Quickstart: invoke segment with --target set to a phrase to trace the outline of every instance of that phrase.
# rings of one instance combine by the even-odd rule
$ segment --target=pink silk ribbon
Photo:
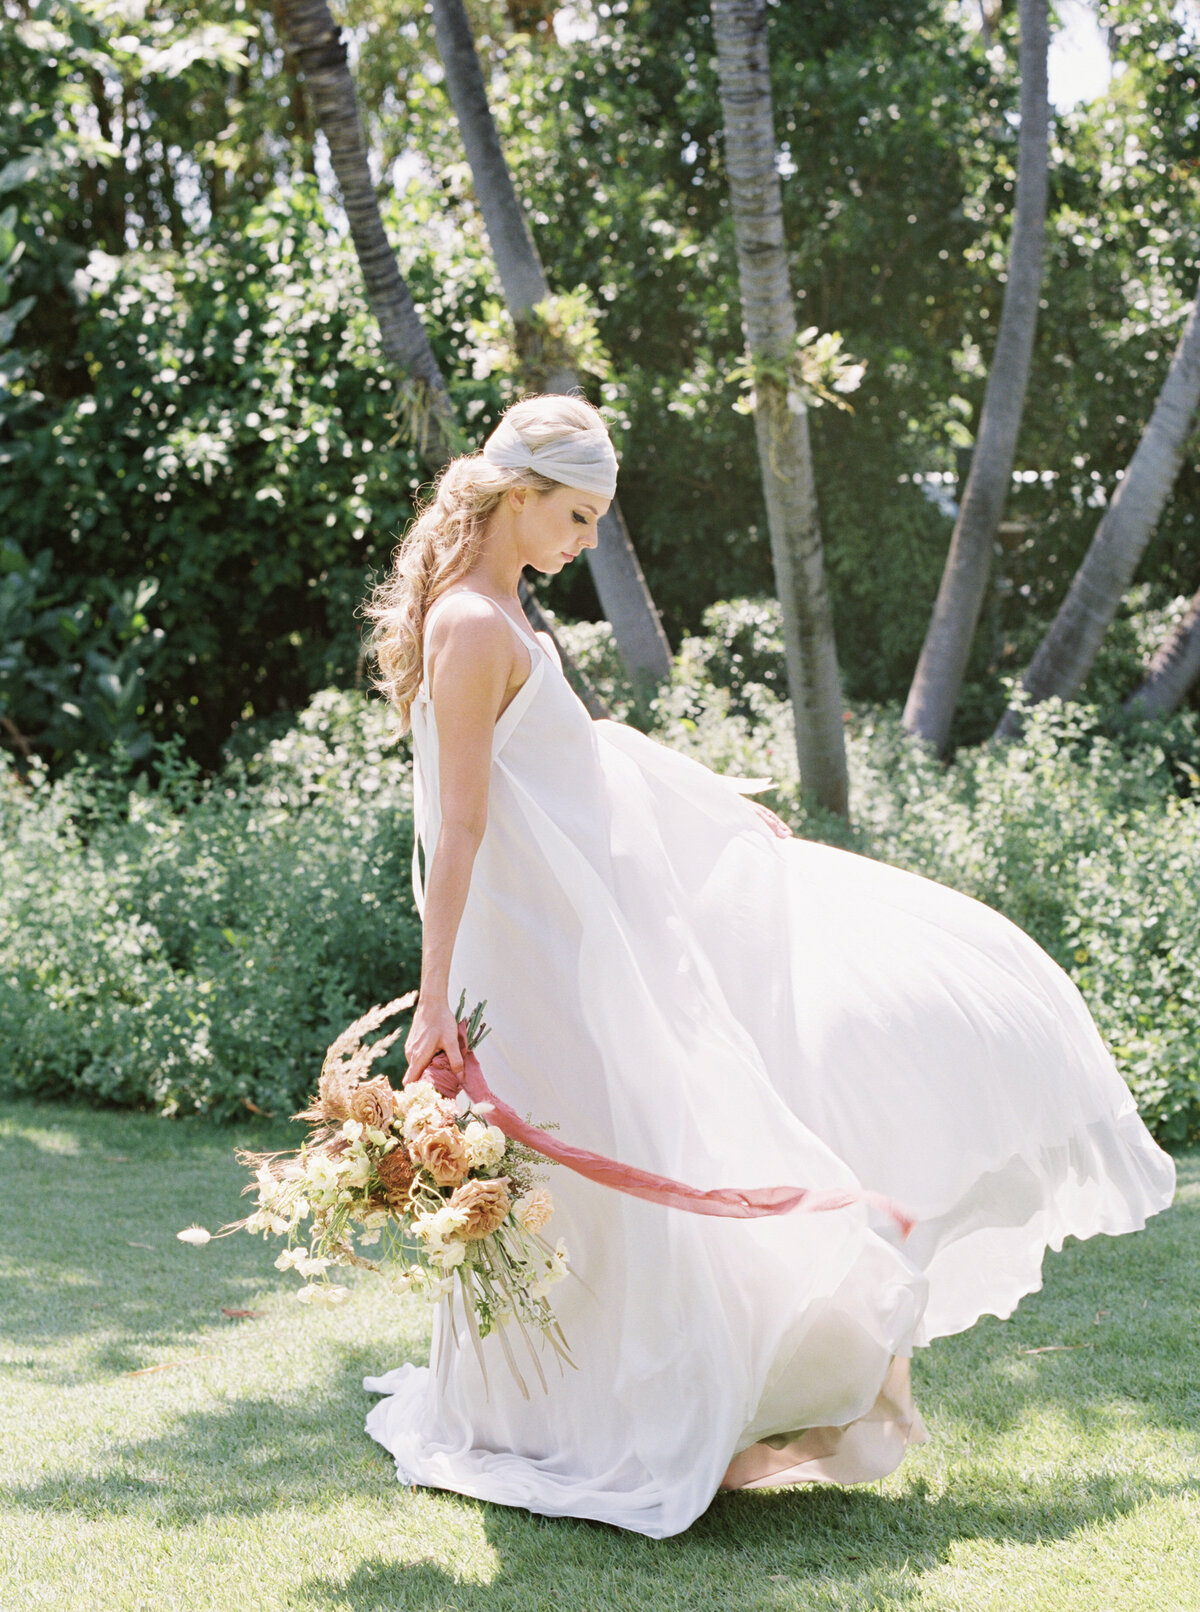
[[[662,1205],[701,1214],[752,1219],[801,1209],[807,1212],[830,1211],[862,1203],[878,1209],[895,1222],[906,1239],[916,1219],[882,1194],[863,1189],[816,1190],[791,1186],[699,1189],[619,1162],[590,1151],[571,1146],[526,1121],[489,1089],[476,1055],[466,1042],[466,1020],[459,1022],[459,1045],[464,1063],[461,1077],[452,1070],[446,1053],[440,1049],[420,1075],[405,1074],[403,1085],[427,1078],[443,1098],[453,1099],[462,1090],[474,1105],[491,1105],[491,1121],[510,1139],[524,1145],[596,1183]]]

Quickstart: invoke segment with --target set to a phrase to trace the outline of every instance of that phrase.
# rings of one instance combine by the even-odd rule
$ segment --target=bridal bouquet
[[[256,1209],[246,1218],[221,1229],[287,1238],[275,1266],[303,1278],[297,1297],[306,1304],[335,1305],[349,1292],[329,1277],[335,1267],[359,1266],[382,1274],[397,1293],[415,1291],[434,1301],[459,1295],[473,1342],[497,1330],[507,1361],[524,1388],[503,1328],[515,1320],[541,1373],[527,1328],[538,1329],[569,1364],[569,1353],[546,1294],[568,1271],[565,1243],[553,1247],[539,1235],[554,1211],[550,1193],[537,1183],[545,1158],[489,1122],[491,1104],[472,1102],[463,1091],[446,1099],[424,1078],[395,1091],[384,1074],[371,1075],[371,1068],[403,1033],[397,1029],[368,1044],[363,1039],[413,1002],[411,995],[373,1008],[341,1033],[326,1051],[316,1097],[296,1118],[310,1124],[310,1134],[296,1151],[270,1154],[239,1152],[239,1160],[255,1171]],[[472,1049],[486,1033],[480,1002],[467,1022],[467,1046]],[[202,1227],[177,1234],[185,1241],[209,1241]],[[461,1023],[465,993],[455,1018]]]

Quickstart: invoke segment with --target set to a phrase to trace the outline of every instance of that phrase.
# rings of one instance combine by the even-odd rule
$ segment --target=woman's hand
[[[757,801],[749,801],[752,806],[768,825],[777,837],[794,837],[791,828],[769,808]]]
[[[408,1065],[402,1084],[406,1086],[422,1078],[428,1066],[439,1050],[444,1051],[454,1075],[462,1076],[463,1060],[460,1047],[457,1023],[445,1000],[420,996],[404,1047]]]

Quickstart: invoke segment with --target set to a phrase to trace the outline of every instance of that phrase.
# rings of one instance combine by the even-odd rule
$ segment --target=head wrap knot
[[[502,419],[481,448],[483,459],[497,467],[535,471],[562,484],[611,499],[616,491],[617,459],[607,432],[601,427],[569,432],[551,442],[536,448],[528,447],[513,424]]]

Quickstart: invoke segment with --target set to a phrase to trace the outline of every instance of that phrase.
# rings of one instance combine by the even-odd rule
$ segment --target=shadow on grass
[[[463,1612],[498,1612],[535,1607],[592,1608],[600,1603],[616,1608],[669,1605],[747,1612],[797,1603],[778,1597],[789,1581],[809,1587],[807,1605],[847,1608],[906,1605],[918,1598],[920,1576],[944,1564],[962,1542],[1031,1545],[1063,1540],[1118,1521],[1150,1502],[1200,1492],[1200,1480],[1168,1483],[1139,1473],[1070,1472],[1068,1463],[1041,1482],[1008,1486],[988,1470],[934,1496],[919,1476],[898,1496],[867,1488],[804,1488],[723,1495],[682,1535],[656,1542],[597,1522],[535,1517],[521,1510],[423,1491],[417,1498],[395,1481],[391,1460],[363,1434],[362,1375],[376,1364],[373,1348],[339,1349],[322,1397],[288,1402],[260,1396],[179,1417],[166,1433],[113,1447],[101,1471],[62,1473],[0,1491],[0,1499],[15,1514],[57,1512],[95,1519],[135,1517],[177,1530],[269,1514],[336,1512],[357,1499],[374,1509],[385,1537],[408,1508],[452,1506],[451,1535],[461,1535],[464,1518],[476,1518],[498,1564],[489,1583],[464,1583],[436,1560],[403,1561],[382,1552],[356,1563],[346,1577],[310,1576],[297,1585],[288,1604],[306,1612],[336,1608]],[[446,1547],[441,1520],[429,1536]],[[675,1600],[659,1601],[667,1580]],[[411,1540],[413,1528],[395,1530]]]
[[[1147,1501],[1200,1492],[1200,1482],[1123,1484],[1116,1478],[1098,1476],[1072,1485],[1067,1497],[1049,1491],[999,1500],[947,1494],[929,1499],[920,1483],[898,1498],[870,1491],[809,1488],[720,1496],[686,1533],[657,1542],[597,1523],[531,1518],[504,1508],[473,1503],[498,1565],[487,1584],[465,1584],[435,1561],[401,1562],[379,1553],[344,1578],[310,1576],[297,1587],[292,1605],[307,1612],[349,1607],[356,1612],[502,1612],[531,1607],[593,1608],[597,1605],[631,1609],[651,1604],[751,1612],[799,1604],[792,1598],[801,1586],[808,1592],[804,1604],[841,1609],[909,1606],[922,1599],[921,1577],[948,1562],[957,1546],[981,1540],[1001,1545],[1039,1545],[1064,1540],[1128,1516]]]
[[[1048,1292],[1029,1296],[1009,1323],[988,1320],[917,1355],[917,1395],[937,1440],[977,1442],[979,1465],[959,1459],[953,1488],[932,1496],[913,1466],[901,1493],[814,1488],[721,1495],[685,1535],[659,1542],[590,1522],[538,1519],[520,1510],[407,1490],[396,1483],[390,1458],[365,1436],[363,1377],[399,1365],[402,1355],[381,1342],[322,1345],[318,1392],[238,1395],[179,1413],[149,1436],[113,1441],[86,1471],[51,1473],[0,1492],[16,1512],[145,1517],[180,1528],[360,1500],[379,1515],[386,1538],[389,1517],[452,1508],[452,1515],[477,1519],[499,1563],[489,1584],[463,1583],[436,1560],[402,1562],[381,1552],[351,1564],[346,1578],[309,1576],[288,1603],[309,1612],[336,1607],[498,1612],[534,1607],[667,1606],[747,1612],[788,1604],[803,1581],[807,1606],[848,1608],[909,1605],[919,1597],[919,1579],[966,1541],[1031,1544],[1063,1539],[1123,1518],[1147,1503],[1200,1490],[1200,1483],[1157,1481],[1134,1463],[1105,1472],[1086,1443],[1102,1432],[1108,1449],[1145,1428],[1195,1429],[1200,1372],[1192,1318],[1197,1301],[1200,1152],[1179,1160],[1184,1201],[1137,1236],[1071,1245],[1047,1267]],[[14,1260],[10,1302],[0,1308],[0,1335],[44,1349],[44,1359],[17,1360],[10,1369],[28,1379],[102,1382],[143,1366],[155,1348],[186,1349],[210,1332],[220,1310],[270,1281],[274,1247],[241,1236],[197,1256],[173,1235],[192,1218],[212,1225],[240,1211],[234,1144],[280,1145],[281,1128],[179,1130],[156,1119],[12,1105],[0,1116],[0,1170],[7,1172],[5,1250]],[[1062,1445],[1045,1479],[1017,1478],[986,1454],[991,1441],[1040,1416],[1062,1430]]]
[[[377,1347],[331,1350],[330,1370],[319,1393],[273,1397],[241,1394],[211,1408],[180,1413],[154,1435],[112,1443],[88,1471],[60,1470],[33,1482],[0,1487],[0,1505],[30,1511],[80,1511],[89,1518],[143,1516],[165,1525],[188,1527],[221,1518],[257,1516],[323,1502],[338,1504],[355,1496],[391,1497],[397,1487],[390,1458],[364,1434],[363,1421],[373,1398],[363,1393],[361,1379],[377,1365]]]
[[[0,1104],[0,1178],[4,1180],[2,1249],[13,1264],[0,1281],[0,1339],[46,1353],[33,1369],[41,1380],[66,1383],[117,1374],[149,1364],[155,1349],[185,1347],[226,1308],[244,1308],[247,1293],[262,1285],[276,1250],[245,1236],[222,1242],[219,1256],[206,1260],[176,1239],[176,1232],[194,1221],[213,1227],[243,1215],[249,1206],[240,1193],[248,1178],[233,1156],[237,1147],[280,1147],[296,1140],[279,1124],[220,1126],[204,1120],[165,1121],[155,1116],[16,1101]],[[63,1345],[96,1337],[90,1357],[65,1363]]]

